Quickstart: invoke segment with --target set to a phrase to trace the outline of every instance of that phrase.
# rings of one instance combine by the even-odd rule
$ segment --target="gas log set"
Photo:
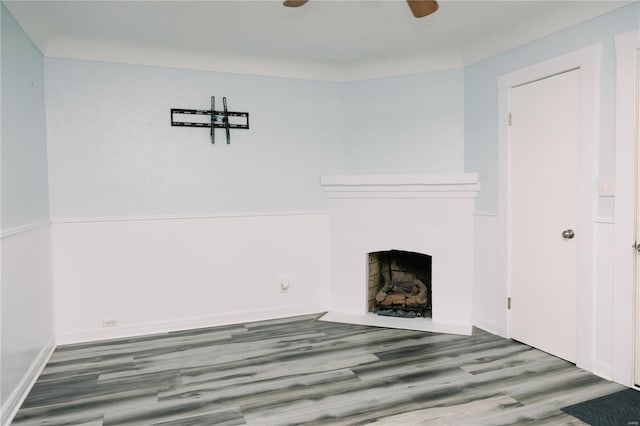
[[[422,254],[395,250],[390,251],[369,253],[369,311],[379,315],[412,318],[431,316],[431,256]]]
[[[393,279],[386,283],[376,296],[376,301],[378,305],[376,312],[378,315],[395,316],[406,316],[411,317],[422,316],[427,306],[428,298],[427,294],[428,290],[426,286],[418,279],[414,279],[413,282],[399,282]]]

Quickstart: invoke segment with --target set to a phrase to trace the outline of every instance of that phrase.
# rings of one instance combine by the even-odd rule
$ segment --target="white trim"
[[[258,59],[210,53],[203,54],[185,49],[160,48],[149,46],[139,46],[130,44],[117,46],[107,43],[77,39],[72,42],[68,40],[59,40],[55,43],[49,44],[45,58],[58,59],[69,59],[166,68],[172,68],[269,77],[334,82],[339,82],[343,80],[343,72],[341,67],[333,64],[305,61]]]
[[[167,220],[182,220],[205,219],[244,218],[242,217],[262,217],[285,216],[322,215],[329,215],[329,210],[320,210],[316,211],[284,211],[272,212],[268,211],[262,212],[236,212],[205,215],[168,215],[146,216],[124,216],[102,217],[81,217],[53,218],[50,223],[54,224],[81,223],[106,222],[125,222]]]
[[[495,321],[491,320],[472,314],[472,324],[473,326],[481,329],[493,334],[497,334],[498,325]]]
[[[312,305],[293,305],[257,310],[231,312],[197,317],[133,324],[110,328],[105,328],[58,334],[57,339],[58,345],[70,344],[139,336],[219,326],[282,318],[326,312],[328,306]]]
[[[272,60],[233,56],[208,52],[204,54],[184,49],[159,48],[148,46],[121,45],[117,46],[101,42],[82,40],[59,40],[48,45],[45,58],[105,62],[167,68],[173,68],[268,77],[334,82],[348,82],[432,72],[462,68],[465,64],[460,55],[448,53],[423,55],[396,59],[392,61],[384,60],[338,65],[333,63],[292,60]]]
[[[595,182],[597,166],[597,146],[599,130],[599,80],[601,44],[596,44],[498,77],[498,131],[499,135],[498,156],[499,177],[498,182],[498,270],[499,290],[506,301],[509,291],[511,278],[510,261],[511,248],[510,239],[511,220],[509,207],[510,199],[510,188],[509,184],[510,168],[508,117],[511,88],[567,71],[579,68],[581,73],[580,85],[579,138],[580,142],[578,168],[579,182]],[[593,312],[595,265],[594,256],[596,197],[595,184],[585,185],[578,189],[578,228],[580,232],[580,239],[578,243],[578,263],[577,322],[582,325],[577,329],[577,366],[591,371],[595,351],[593,335]],[[509,335],[508,312],[506,306],[499,319],[499,334]]]
[[[43,227],[49,226],[52,222],[48,220],[42,220],[44,221],[37,222],[30,224],[12,228],[5,230],[1,231],[0,238],[2,239],[23,233],[29,232]]]
[[[37,379],[40,375],[54,351],[56,347],[54,337],[51,337],[36,357],[25,375],[11,394],[2,408],[2,412],[0,418],[0,424],[4,426],[8,426],[15,416]]]
[[[595,219],[595,223],[600,224],[609,224],[614,225],[615,223],[615,218],[613,217],[608,217],[600,216]]]
[[[465,174],[429,175],[349,175],[323,176],[320,180],[328,198],[382,198],[411,199],[434,198],[475,198],[479,189],[477,174],[469,173]]]
[[[471,213],[475,216],[480,217],[498,217],[498,212],[496,211],[485,211],[475,210]]]
[[[460,69],[465,66],[463,59],[458,55],[454,53],[445,53],[438,55],[434,54],[426,56],[403,58],[398,58],[392,61],[384,60],[344,65],[340,71],[340,76],[332,81],[351,82],[381,78],[385,78],[432,72]]]
[[[479,181],[476,173],[463,173],[461,174],[413,175],[396,174],[392,175],[343,175],[321,176],[321,184],[326,187],[339,186],[406,186],[413,185],[417,186],[446,185],[464,185],[475,184]]]
[[[611,364],[600,361],[594,360],[592,368],[592,373],[607,380],[612,380],[612,368]]]
[[[638,91],[637,75],[638,57],[637,51],[640,47],[640,31],[636,30],[616,36],[615,41],[617,66],[616,91],[616,156],[615,177],[616,181],[614,250],[613,329],[613,339],[614,345],[612,374],[613,380],[629,386],[633,383],[633,328],[629,325],[633,323],[634,265],[634,252],[632,248],[635,238],[635,183],[637,95]]]

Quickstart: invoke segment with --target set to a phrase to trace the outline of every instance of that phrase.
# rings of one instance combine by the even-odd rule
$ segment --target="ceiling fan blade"
[[[283,1],[284,6],[291,7],[299,7],[307,3],[309,1],[307,0],[287,0]]]
[[[431,14],[437,11],[439,7],[437,1],[421,0],[406,0],[413,14],[416,18],[420,18]]]

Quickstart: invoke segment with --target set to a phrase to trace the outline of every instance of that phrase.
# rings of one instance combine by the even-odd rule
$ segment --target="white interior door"
[[[637,243],[640,242],[640,61],[639,59],[637,76],[638,80],[637,112],[636,119],[637,117],[636,150],[636,239],[636,249],[637,247],[635,262],[635,327],[635,365],[634,370],[635,384],[640,387],[640,251],[638,248]],[[640,50],[638,50],[638,58],[640,58]]]
[[[635,343],[634,382],[636,386],[640,387],[640,249],[638,245],[640,241],[640,181],[638,175],[639,170],[638,169],[640,163],[637,163],[636,182],[636,246],[635,271]],[[638,118],[639,128],[639,136],[640,134],[640,113]]]
[[[510,235],[511,263],[510,296],[511,306],[509,318],[510,337],[572,362],[576,360],[576,309],[577,241],[580,237],[580,231],[577,227],[578,185],[578,162],[579,70],[573,70],[511,89],[510,164]]]

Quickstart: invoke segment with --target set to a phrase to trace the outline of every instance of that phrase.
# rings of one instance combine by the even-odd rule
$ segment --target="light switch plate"
[[[611,197],[615,196],[615,179],[612,177],[602,177],[598,179],[598,196],[605,197]]]

